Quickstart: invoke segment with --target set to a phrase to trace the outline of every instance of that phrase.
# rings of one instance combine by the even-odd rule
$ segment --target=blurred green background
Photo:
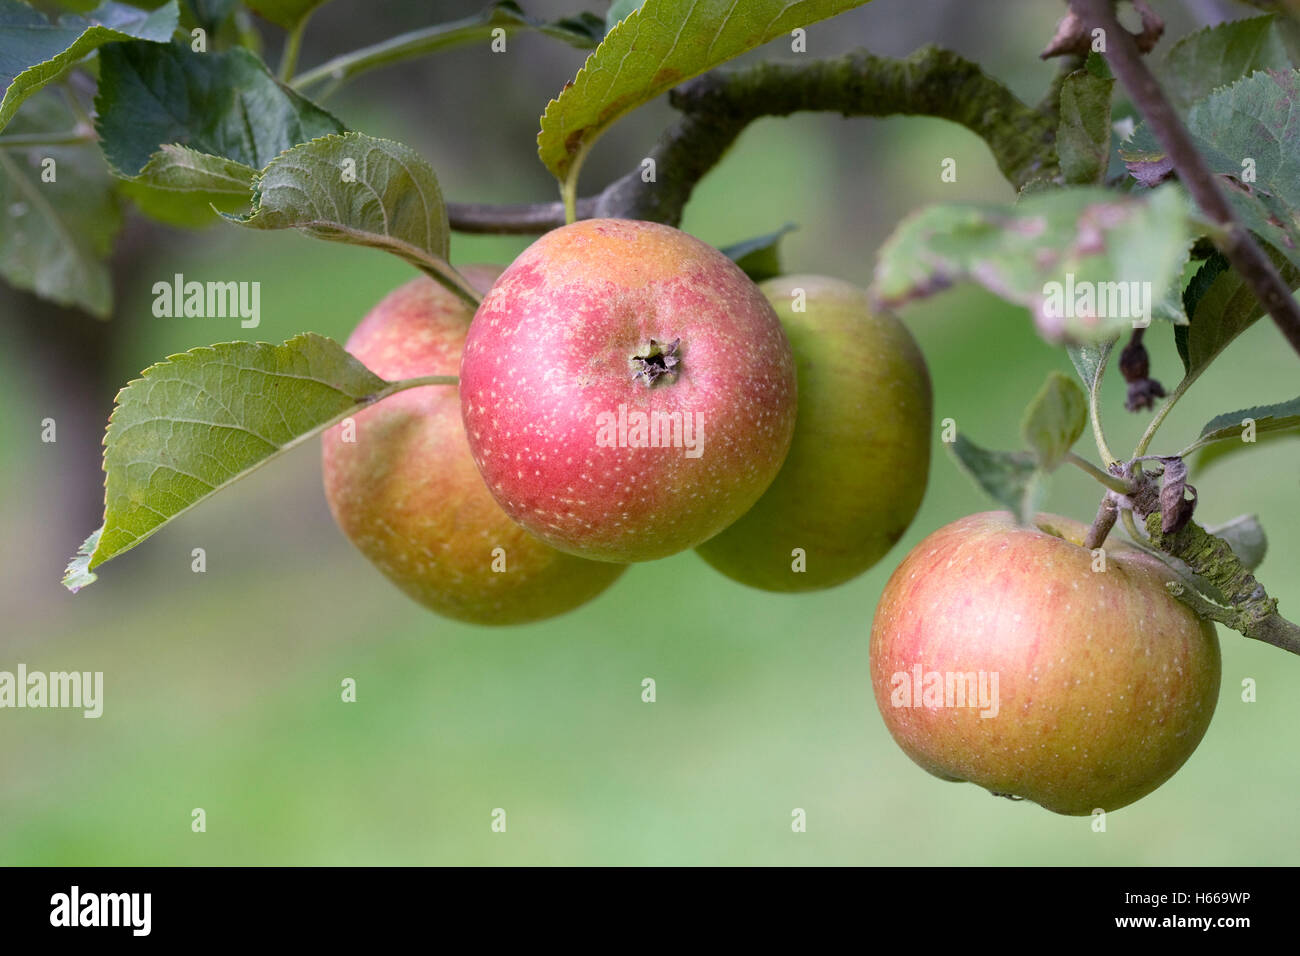
[[[894,746],[872,702],[866,658],[872,611],[892,567],[927,532],[988,505],[936,441],[927,499],[905,540],[872,572],[834,591],[792,598],[751,591],[720,577],[692,553],[633,569],[589,607],[545,624],[506,630],[475,629],[435,617],[400,595],[335,529],[323,500],[316,443],[266,467],[102,569],[100,582],[74,597],[58,585],[64,563],[101,517],[98,445],[116,388],[167,353],[249,335],[234,320],[154,319],[150,286],[172,276],[262,282],[261,341],[280,341],[306,329],[344,338],[368,308],[413,271],[378,252],[223,226],[184,233],[132,221],[118,257],[118,306],[111,324],[51,314],[12,292],[0,302],[0,668],[103,670],[106,705],[99,721],[58,710],[0,712],[0,864],[1294,864],[1300,861],[1299,660],[1221,629],[1225,666],[1218,715],[1187,766],[1155,794],[1109,817],[1108,830],[927,776]],[[805,115],[755,124],[695,194],[683,228],[721,246],[797,222],[784,244],[785,267],[869,282],[877,247],[902,214],[933,200],[1012,198],[980,140],[958,127],[921,118],[872,121]],[[533,152],[538,112],[580,65],[584,54],[540,37],[518,35],[505,56],[468,48],[365,77],[327,103],[352,128],[409,142],[432,160],[450,199],[490,201],[547,200],[556,192]],[[1035,338],[1025,312],[963,287],[903,313],[931,363],[937,411],[986,446],[1016,447],[1020,412],[1050,369],[1070,370],[1066,355]],[[1036,59],[1062,9],[1058,3],[882,0],[808,32],[810,56],[861,47],[899,56],[933,40],[979,60],[1027,100],[1037,100],[1055,68]],[[1196,475],[1205,522],[1258,512],[1272,543],[1260,576],[1293,619],[1300,613],[1300,442],[1280,441]],[[1298,360],[1264,321],[1233,346],[1172,415],[1155,450],[1175,451],[1217,412],[1295,396]],[[429,4],[337,2],[318,13],[305,42],[302,65],[429,21]],[[584,193],[637,166],[673,114],[661,101],[622,122],[596,147],[583,175]],[[1090,480],[1069,472],[1053,480],[1049,509],[1087,521],[1099,498]],[[1122,411],[1122,380],[1112,369],[1103,400],[1112,445],[1131,448],[1146,419]],[[509,262],[526,240],[456,237],[454,260]],[[1173,34],[1245,6],[1162,3]],[[1180,369],[1168,328],[1150,333],[1153,374],[1171,388]],[[573,4],[524,0],[530,14],[560,15]],[[478,2],[434,4],[447,19],[474,11]],[[58,443],[40,442],[40,420],[58,420]],[[340,703],[340,681],[356,678],[358,703]],[[939,181],[943,158],[958,160],[958,182]],[[791,809],[807,810],[807,833],[791,833]],[[193,547],[207,549],[207,573],[190,571]],[[1242,679],[1258,681],[1258,702],[1241,702]],[[207,833],[190,832],[194,807],[207,811]],[[507,809],[508,832],[490,831],[495,807]],[[640,701],[644,677],[657,681],[657,703]],[[782,42],[759,55],[791,58]],[[264,29],[273,61],[281,37]]]

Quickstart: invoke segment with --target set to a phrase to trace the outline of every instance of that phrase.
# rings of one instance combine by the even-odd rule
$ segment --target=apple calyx
[[[679,370],[680,358],[678,352],[680,341],[680,336],[669,343],[661,343],[653,338],[649,339],[648,345],[643,347],[629,359],[629,364],[633,372],[632,379],[643,379],[647,387],[653,387],[661,377],[671,375],[674,381]]]

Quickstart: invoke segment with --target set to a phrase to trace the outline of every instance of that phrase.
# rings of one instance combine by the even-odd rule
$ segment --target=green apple
[[[789,275],[759,285],[780,318],[795,355],[799,398],[794,438],[783,468],[758,502],[735,523],[696,549],[708,563],[736,581],[769,591],[790,592],[824,589],[848,581],[874,565],[901,537],[919,508],[927,481],[931,443],[932,397],[929,375],[921,352],[906,328],[892,316],[871,311],[866,293],[845,281],[814,275]]]

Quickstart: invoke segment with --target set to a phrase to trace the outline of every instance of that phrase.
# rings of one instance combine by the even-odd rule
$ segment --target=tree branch
[[[1106,59],[1164,148],[1176,172],[1203,212],[1226,230],[1223,238],[1216,244],[1247,283],[1293,348],[1300,354],[1300,307],[1270,259],[1237,218],[1167,97],[1142,59],[1133,36],[1121,26],[1114,13],[1111,0],[1070,0],[1071,7],[1089,27],[1100,27],[1106,34]]]
[[[1162,532],[1159,511],[1145,516],[1144,523],[1152,544],[1163,552],[1176,557],[1227,597],[1229,607],[1212,606],[1218,613],[1209,615],[1246,636],[1300,655],[1300,627],[1280,615],[1277,610],[1277,601],[1269,596],[1263,586],[1241,562],[1222,539],[1210,534],[1193,520],[1179,530],[1168,534]],[[1196,608],[1207,603],[1181,586],[1170,589],[1175,596]]]
[[[807,63],[762,63],[736,70],[710,72],[672,91],[670,101],[683,117],[669,130],[649,157],[655,160],[656,182],[644,182],[639,169],[612,183],[598,195],[579,201],[579,218],[602,216],[647,219],[677,226],[695,185],[716,165],[748,124],[764,116],[783,116],[802,111],[831,111],[847,116],[927,115],[959,123],[985,140],[1004,176],[1018,189],[1035,179],[1050,179],[1058,173],[1055,146],[1056,121],[1018,99],[1007,87],[952,51],[929,46],[904,59],[881,57],[863,51]],[[453,203],[448,206],[452,228],[460,232],[537,233],[564,224],[560,203],[495,206]]]

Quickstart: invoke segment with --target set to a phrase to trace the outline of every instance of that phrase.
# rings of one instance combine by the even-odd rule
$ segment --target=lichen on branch
[[[1025,104],[1000,82],[983,72],[979,66],[948,50],[929,45],[904,58],[881,57],[862,50],[834,58],[795,63],[765,62],[742,68],[708,73],[670,92],[670,102],[683,116],[668,130],[650,156],[662,173],[655,182],[644,182],[639,169],[610,184],[602,193],[579,201],[578,215],[646,219],[676,226],[695,185],[714,167],[749,123],[766,116],[784,116],[803,111],[837,112],[845,116],[880,117],[917,114],[944,119],[966,127],[985,141],[1004,176],[1018,190],[1033,180],[1056,178],[1058,171],[1055,143],[1056,121],[1052,113]],[[451,203],[448,208],[452,228],[458,231],[533,234],[564,224],[561,203],[501,207]]]
[[[1225,597],[1227,605],[1211,604],[1184,584],[1171,589],[1174,595],[1205,616],[1211,617],[1248,637],[1300,654],[1300,627],[1278,614],[1276,599],[1270,597],[1263,586],[1243,564],[1225,541],[1211,534],[1194,521],[1189,521],[1179,530],[1168,533],[1163,532],[1161,515],[1158,509],[1143,516],[1150,545],[1176,558]]]

